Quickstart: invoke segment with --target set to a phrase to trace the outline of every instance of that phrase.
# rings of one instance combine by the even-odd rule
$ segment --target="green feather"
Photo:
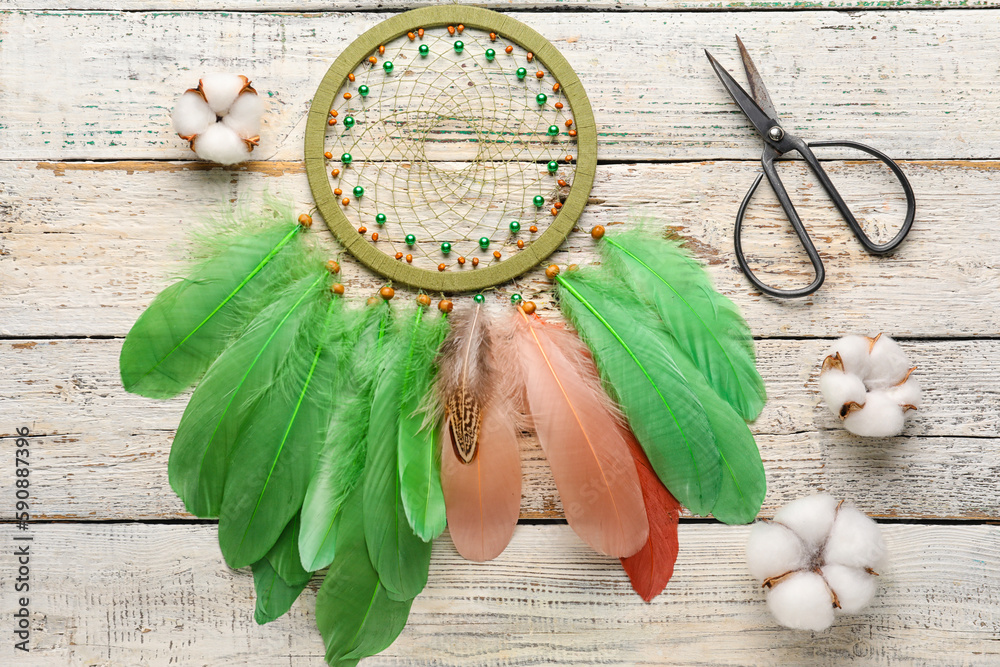
[[[429,542],[441,534],[446,526],[446,512],[440,476],[440,409],[433,386],[436,368],[435,359],[448,331],[448,322],[445,313],[423,317],[419,340],[411,349],[400,391],[401,399],[398,448],[398,466],[402,501],[409,524],[420,538]]]
[[[560,288],[560,307],[573,323],[592,352],[602,377],[609,386],[629,421],[631,427],[663,483],[691,511],[700,515],[708,515],[718,498],[722,476],[720,456],[705,410],[665,346],[659,320],[644,308],[623,304],[621,300],[623,289],[618,283],[602,284],[607,275],[578,270],[559,274],[557,278]]]
[[[222,353],[196,388],[181,419],[171,450],[168,470],[170,484],[192,514],[201,517],[216,517],[220,511],[231,453],[241,425],[257,403],[261,387],[266,387],[286,364],[288,353],[311,311],[308,305],[316,300],[316,289],[324,281],[315,276],[300,280],[272,304],[263,310],[237,341]]]
[[[280,368],[268,382],[257,388],[259,397],[239,431],[229,457],[219,523],[219,539],[221,550],[230,567],[237,568],[251,564],[266,553],[289,521],[300,509],[315,463],[315,458],[327,435],[336,377],[346,344],[334,323],[342,317],[343,303],[339,297],[331,297],[328,290],[329,276],[325,272],[311,281],[306,279],[296,284],[293,293],[304,289],[306,314]]]
[[[355,487],[364,470],[369,419],[374,384],[379,375],[379,368],[391,322],[391,310],[387,302],[380,301],[377,305],[370,306],[362,313],[360,325],[353,336],[352,368],[340,380],[329,432],[304,498],[302,510],[302,525],[299,538],[302,564],[306,569],[315,570],[328,566],[335,556],[337,518],[343,503]]]
[[[120,371],[123,385],[127,391],[153,398],[169,398],[185,390],[197,381],[215,359],[276,290],[287,284],[301,262],[301,243],[292,243],[303,228],[295,222],[283,222],[254,233],[236,235],[229,244],[199,264],[189,277],[165,289],[138,319],[127,336],[120,355]]]
[[[301,567],[298,549],[299,517],[295,516],[285,528],[275,544],[264,558],[252,564],[257,601],[255,615],[255,621],[259,624],[265,624],[278,618],[288,611],[291,605],[308,583],[312,575]]]
[[[369,558],[362,507],[363,488],[358,487],[347,500],[339,520],[336,554],[317,596],[316,607],[317,625],[325,641],[327,663],[331,665],[354,666],[362,658],[374,655],[391,645],[406,624],[412,600],[397,601],[390,598]]]
[[[431,545],[416,535],[409,524],[403,504],[398,464],[399,425],[400,419],[400,391],[410,370],[409,365],[425,344],[420,341],[428,328],[422,323],[423,309],[418,307],[413,314],[406,314],[397,321],[394,334],[387,348],[372,400],[364,478],[363,510],[366,541],[370,558],[389,596],[394,599],[402,600],[414,598],[425,586],[431,550]]]
[[[606,235],[601,246],[601,254],[605,261],[638,296],[655,308],[669,331],[718,393],[747,421],[756,420],[766,400],[765,386],[756,368],[753,340],[748,327],[734,303],[713,289],[709,276],[702,266],[685,251],[678,242],[655,238],[642,232],[630,231]]]

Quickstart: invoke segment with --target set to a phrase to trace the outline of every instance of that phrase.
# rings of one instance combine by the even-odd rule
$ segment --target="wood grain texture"
[[[610,226],[648,217],[651,226],[681,235],[708,265],[718,289],[738,302],[756,336],[840,336],[848,333],[884,331],[897,336],[1000,336],[1000,311],[994,306],[1000,283],[1000,228],[990,222],[1000,217],[1000,162],[907,162],[904,167],[918,196],[917,221],[903,247],[885,258],[865,254],[802,163],[783,164],[782,175],[827,265],[827,282],[815,296],[799,300],[774,300],[758,295],[740,273],[732,251],[732,225],[738,204],[760,166],[741,162],[602,165],[595,186],[579,227],[551,260],[561,265],[596,261],[594,243],[587,232],[595,223]],[[255,163],[232,169],[189,163],[125,162],[99,163],[0,162],[0,279],[0,335],[29,337],[42,335],[123,336],[155,295],[183,270],[184,236],[223,202],[245,199],[253,206],[263,190],[292,199],[302,211],[313,205],[300,162]],[[754,199],[744,235],[745,248],[762,278],[788,286],[808,282],[808,264],[770,189],[761,187]],[[902,193],[883,195],[880,168],[849,162],[829,164],[828,169],[858,216],[872,219],[875,227],[896,225],[902,218]],[[551,284],[538,269],[497,294],[503,300],[513,289],[536,301],[544,312],[551,304]],[[383,283],[347,257],[342,258],[349,297],[366,298]],[[318,220],[315,227],[333,254],[339,248]]]
[[[632,592],[618,562],[592,552],[565,526],[519,526],[509,548],[498,560],[485,565],[462,561],[446,536],[435,543],[428,588],[416,599],[407,627],[394,645],[364,665],[412,665],[416,656],[437,665],[475,666],[563,664],[586,665],[805,665],[823,664],[906,665],[995,665],[1000,657],[994,633],[1000,609],[1000,528],[898,525],[883,527],[892,563],[879,579],[879,591],[871,606],[861,615],[841,617],[831,630],[820,633],[787,631],[777,626],[767,612],[763,595],[743,563],[748,527],[680,526],[680,553],[674,576],[664,594],[648,605]],[[78,525],[33,525],[31,606],[33,635],[30,654],[15,654],[9,641],[0,648],[0,661],[21,665],[322,665],[322,644],[314,624],[315,579],[287,616],[263,628],[252,622],[253,590],[249,570],[232,572],[223,565],[211,526]],[[0,585],[9,592],[15,557],[5,548],[0,557]],[[0,597],[3,618],[12,618],[15,598],[10,594]],[[15,533],[7,526],[0,528],[4,545]]]
[[[612,21],[602,13],[542,12],[511,15],[538,28],[566,56],[583,81],[598,120],[600,155],[602,160],[753,159],[760,155],[760,141],[716,78],[702,52],[706,47],[731,68],[740,64],[733,35],[739,32],[754,55],[789,129],[809,139],[852,139],[872,144],[897,159],[994,158],[1000,155],[1000,122],[994,112],[998,99],[992,55],[998,45],[995,10],[905,12],[621,13]],[[334,59],[355,36],[384,18],[380,12],[336,14],[101,12],[24,12],[3,14],[4,47],[0,52],[0,159],[184,159],[190,156],[186,143],[171,133],[169,114],[176,97],[208,70],[245,72],[269,102],[257,159],[300,159],[307,108],[320,79]]]
[[[924,407],[909,418],[905,437],[882,440],[859,439],[843,430],[818,397],[817,374],[829,340],[771,340],[758,343],[759,366],[767,384],[769,402],[753,427],[767,472],[769,490],[763,513],[768,516],[783,504],[819,488],[850,498],[873,515],[898,518],[989,519],[1000,515],[995,481],[1000,475],[1000,387],[994,380],[1000,373],[1000,341],[903,342],[925,390]],[[63,520],[189,518],[166,481],[169,446],[187,400],[154,401],[125,393],[118,382],[117,359],[121,341],[117,340],[37,340],[0,343],[0,365],[13,380],[0,388],[7,418],[0,428],[0,442],[10,441],[17,427],[28,426],[37,442],[32,461],[32,486],[39,518]],[[528,435],[521,444],[524,473],[522,518],[562,518],[562,509],[548,466],[534,437]],[[0,478],[0,496],[13,494],[13,479]],[[11,518],[12,508],[0,508],[0,518]]]

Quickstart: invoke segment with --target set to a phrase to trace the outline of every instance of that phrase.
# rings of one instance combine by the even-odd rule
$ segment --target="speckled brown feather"
[[[490,318],[483,306],[477,304],[470,309],[452,314],[450,335],[443,346],[439,365],[438,393],[446,408],[446,419],[450,425],[451,441],[455,455],[463,463],[468,464],[475,460],[484,411],[492,391],[491,354]]]

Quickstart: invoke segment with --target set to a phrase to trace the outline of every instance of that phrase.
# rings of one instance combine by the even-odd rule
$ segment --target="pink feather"
[[[510,364],[521,371],[526,402],[540,443],[547,457],[561,498],[568,523],[581,538],[596,550],[614,557],[632,556],[647,542],[649,529],[636,467],[630,452],[621,418],[603,389],[589,351],[577,336],[560,327],[546,324],[536,316],[530,317],[519,308],[512,317],[512,344],[507,347],[518,359]]]

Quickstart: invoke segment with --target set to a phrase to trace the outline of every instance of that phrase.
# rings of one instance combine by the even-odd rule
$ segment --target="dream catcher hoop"
[[[332,231],[350,253],[372,270],[392,281],[429,291],[451,293],[474,291],[508,282],[534,267],[556,250],[574,227],[587,202],[595,175],[597,152],[596,124],[583,85],[565,58],[541,34],[507,16],[477,7],[444,6],[419,9],[390,18],[364,33],[337,58],[319,86],[309,112],[305,138],[306,170],[317,206]]]

